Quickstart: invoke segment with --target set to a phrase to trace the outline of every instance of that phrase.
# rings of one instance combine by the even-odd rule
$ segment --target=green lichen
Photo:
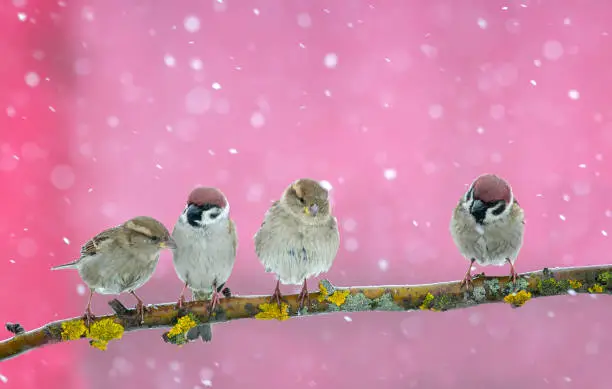
[[[579,281],[569,279],[571,280],[568,280],[570,288],[574,290],[579,290],[582,286],[583,284]]]
[[[363,293],[358,293],[356,294],[349,294],[346,299],[346,300],[342,306],[342,310],[347,311],[366,311],[370,310],[372,305],[372,301],[366,297]]]
[[[600,273],[597,277],[597,281],[608,289],[612,289],[612,273],[607,271]]]
[[[347,289],[348,290],[337,290],[327,297],[327,300],[333,304],[334,304],[339,307],[343,305],[345,302],[347,298],[350,293],[351,292]]]
[[[121,339],[124,332],[124,328],[121,324],[115,323],[113,319],[109,318],[105,318],[93,323],[90,327],[87,335],[91,340],[90,345],[103,351],[107,349],[108,342],[115,339]]]
[[[433,310],[440,311],[445,311],[450,308],[452,303],[452,299],[449,296],[445,295],[440,295],[434,299],[433,306]]]
[[[592,287],[588,288],[588,292],[592,294],[603,293],[604,289],[603,286],[597,283],[595,283]]]
[[[486,298],[486,291],[484,287],[480,286],[473,288],[472,295],[473,299],[477,302],[481,302],[485,300]]]
[[[492,295],[496,295],[500,290],[499,280],[497,279],[489,279],[491,280],[486,280],[485,279],[484,284],[488,289],[490,294]]]
[[[189,330],[197,326],[200,322],[198,318],[194,314],[190,313],[177,319],[176,323],[165,335],[169,342],[180,346],[188,342],[187,335]]]
[[[258,306],[260,312],[255,315],[255,319],[266,320],[271,320],[275,319],[281,321],[289,319],[289,315],[288,313],[289,307],[285,302],[281,302],[280,310],[276,301],[271,303],[263,303]]]
[[[61,336],[63,340],[74,340],[79,339],[86,334],[88,330],[84,322],[81,318],[80,320],[74,320],[63,322],[61,325],[62,330],[61,332]]]
[[[504,297],[504,302],[510,304],[515,308],[520,307],[525,304],[525,303],[531,299],[531,293],[524,290],[522,290],[518,292],[514,292]]]
[[[508,282],[504,285],[503,291],[504,295],[505,295],[522,290],[526,290],[528,288],[529,284],[529,283],[526,279],[522,277],[518,277],[516,281],[516,283],[510,282],[512,281]]]
[[[393,299],[391,293],[387,292],[380,297],[373,300],[373,304],[374,308],[378,310],[393,311],[400,311],[403,309],[397,305]]]
[[[563,289],[561,289],[559,283],[553,278],[548,278],[539,281],[537,287],[539,294],[543,296],[547,296],[559,294]],[[567,291],[567,287],[564,291]],[[569,282],[567,286],[569,287]]]

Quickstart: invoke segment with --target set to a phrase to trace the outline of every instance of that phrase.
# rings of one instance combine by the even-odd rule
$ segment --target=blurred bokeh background
[[[495,172],[509,179],[527,215],[527,238],[516,268],[521,272],[547,267],[609,263],[612,235],[612,66],[612,3],[594,0],[365,1],[197,0],[3,0],[0,4],[0,188],[0,322],[17,321],[30,330],[49,321],[81,314],[87,299],[77,272],[49,272],[49,267],[77,257],[81,245],[94,234],[138,214],[149,214],[172,226],[181,211],[188,192],[196,184],[219,186],[228,195],[240,237],[239,257],[228,285],[237,294],[270,294],[275,284],[254,256],[252,238],[267,208],[289,182],[304,175],[329,182],[343,240],[339,255],[327,278],[337,285],[421,283],[461,279],[468,264],[457,253],[448,232],[450,213],[469,182],[481,172]],[[612,351],[612,300],[583,295],[538,299],[515,311],[503,304],[449,312],[339,314],[279,322],[244,320],[216,326],[213,344],[194,343],[181,348],[162,343],[160,330],[131,333],[102,353],[82,341],[41,348],[0,364],[0,387],[25,389],[126,388],[366,388],[570,388],[609,389],[607,374]],[[147,303],[175,301],[181,289],[168,252],[163,255],[153,279],[139,293]],[[107,313],[109,296],[94,297],[94,312]],[[507,267],[481,269],[491,274],[506,274]]]

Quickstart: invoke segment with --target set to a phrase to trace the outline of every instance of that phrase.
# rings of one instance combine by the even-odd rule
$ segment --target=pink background
[[[181,211],[187,194],[196,183],[218,186],[228,195],[241,240],[236,268],[228,284],[235,294],[270,294],[275,283],[254,256],[252,238],[268,206],[291,180],[304,176],[330,181],[342,237],[341,251],[328,277],[337,285],[420,283],[460,279],[467,265],[457,252],[447,231],[450,213],[467,184],[481,172],[496,172],[508,178],[527,213],[527,238],[516,270],[606,263],[612,248],[612,187],[611,54],[612,4],[602,1],[468,1],[249,1],[5,0],[0,5],[0,177],[3,201],[0,206],[0,322],[19,321],[29,330],[52,320],[81,314],[87,297],[76,272],[50,273],[49,267],[76,258],[81,244],[99,231],[138,214],[151,214],[171,227]],[[612,299],[564,296],[533,301],[517,311],[500,304],[438,314],[433,312],[339,314],[282,322],[242,321],[216,326],[213,344],[194,343],[179,349],[161,342],[161,329],[130,334],[103,354],[82,341],[39,349],[0,365],[0,388],[187,388],[336,388],[340,387],[415,388],[609,388],[608,372],[612,353]],[[164,253],[153,279],[139,293],[148,303],[173,301],[181,290],[168,253]],[[94,312],[107,313],[109,296],[95,296]],[[506,268],[484,269],[490,274],[506,274]]]

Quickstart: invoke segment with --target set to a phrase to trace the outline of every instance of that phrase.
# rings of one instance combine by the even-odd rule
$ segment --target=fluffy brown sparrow
[[[211,314],[219,301],[221,290],[230,276],[235,262],[238,240],[234,222],[229,217],[230,207],[226,197],[222,192],[215,188],[205,187],[197,187],[189,195],[186,206],[175,225],[172,235],[177,244],[177,248],[173,256],[174,265],[178,277],[185,283],[179,298],[178,305],[180,309],[185,300],[184,296],[186,288],[191,289],[194,300],[210,300],[209,310]],[[200,324],[198,328],[199,334],[203,341],[210,341],[212,337],[212,329],[210,324]]]
[[[94,237],[82,246],[80,258],[73,262],[50,268],[54,270],[63,269],[77,269],[83,281],[89,288],[90,292],[84,316],[88,325],[94,317],[91,310],[91,301],[94,293],[105,294],[119,294],[127,292],[133,295],[137,301],[136,308],[143,322],[145,308],[142,300],[135,294],[135,290],[145,284],[151,277],[158,262],[160,251],[166,248],[175,249],[176,245],[169,232],[163,224],[149,216],[140,216],[129,220],[118,226],[103,231]]]
[[[510,266],[512,281],[516,282],[517,274],[514,267],[514,263],[522,246],[524,233],[524,213],[516,199],[509,184],[503,179],[493,174],[484,174],[475,179],[454,210],[450,224],[450,231],[454,242],[464,257],[469,260],[470,264],[461,285],[465,285],[469,288],[471,284],[471,267],[475,261],[482,266],[492,265],[497,266],[502,266],[508,262]]]
[[[336,218],[332,215],[328,197],[328,191],[315,180],[303,178],[294,182],[286,188],[279,201],[275,201],[268,210],[261,226],[254,237],[256,253],[267,272],[274,272],[277,276],[276,288],[272,297],[281,307],[281,295],[278,283],[297,285],[303,284],[299,297],[299,311],[303,307],[305,300],[309,298],[307,287],[307,280],[329,270],[338,252],[340,239]]]

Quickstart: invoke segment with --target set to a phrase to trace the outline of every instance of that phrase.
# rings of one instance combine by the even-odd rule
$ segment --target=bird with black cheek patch
[[[166,248],[175,249],[176,245],[169,232],[162,223],[148,216],[140,216],[129,220],[118,226],[103,231],[84,244],[81,249],[80,258],[70,263],[53,267],[52,270],[65,269],[76,269],[83,281],[91,289],[85,312],[85,320],[88,326],[94,317],[91,308],[91,302],[94,293],[105,294],[119,294],[128,292],[136,298],[137,302],[136,308],[143,322],[145,308],[142,300],[135,294],[135,290],[145,284],[151,277],[157,264],[161,250]]]
[[[516,282],[517,274],[514,267],[514,263],[522,246],[524,234],[524,213],[516,199],[508,182],[494,174],[484,174],[475,179],[454,210],[450,224],[450,231],[455,244],[466,259],[471,261],[461,285],[471,286],[471,268],[475,261],[482,266],[492,265],[497,266],[502,266],[507,263],[510,267],[512,282]]]
[[[181,308],[185,300],[184,295],[187,288],[191,289],[193,300],[210,300],[209,307],[209,313],[213,312],[220,299],[220,293],[231,274],[235,261],[238,241],[235,225],[229,216],[230,208],[227,198],[220,190],[210,187],[197,187],[190,193],[185,207],[174,227],[172,235],[177,244],[173,259],[176,272],[178,276],[184,284],[177,306]],[[205,341],[210,341],[212,337],[212,329],[210,324],[202,324],[197,327],[198,335]]]
[[[266,213],[262,224],[254,237],[256,253],[266,272],[274,272],[277,276],[276,287],[271,301],[276,301],[280,309],[282,298],[278,284],[303,285],[299,296],[299,311],[307,300],[310,305],[307,285],[307,279],[328,271],[331,267],[339,249],[340,239],[336,218],[332,215],[327,191],[318,181],[304,178],[294,182],[287,187],[279,200],[274,202]]]

